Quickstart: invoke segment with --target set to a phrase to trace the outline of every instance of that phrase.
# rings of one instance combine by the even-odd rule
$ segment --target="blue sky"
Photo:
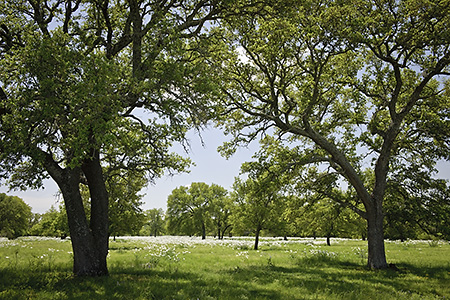
[[[166,204],[167,196],[176,188],[180,186],[188,185],[193,182],[204,182],[209,184],[214,183],[230,189],[236,175],[238,176],[241,164],[246,161],[250,161],[252,156],[258,148],[258,143],[254,142],[247,148],[241,148],[228,160],[220,156],[216,148],[228,139],[218,129],[209,129],[201,133],[204,142],[203,146],[197,134],[193,133],[189,134],[189,138],[191,143],[191,153],[185,154],[181,146],[173,148],[182,155],[189,155],[196,165],[192,167],[190,173],[181,174],[170,177],[164,177],[157,180],[155,185],[150,186],[141,192],[146,194],[143,199],[143,209],[158,208],[166,209]],[[46,188],[42,190],[31,190],[24,192],[8,191],[7,187],[0,187],[0,192],[18,196],[23,199],[26,203],[32,207],[33,212],[38,213],[42,213],[49,209],[52,204],[58,206],[56,194],[58,190],[57,186],[52,180],[48,180],[45,185]],[[450,179],[450,162],[443,162],[439,164],[440,173],[438,177]]]
[[[176,188],[180,186],[188,185],[193,182],[204,182],[209,184],[214,183],[230,189],[234,181],[234,177],[238,176],[241,164],[245,161],[249,161],[254,153],[258,148],[258,143],[254,142],[249,148],[241,148],[228,160],[220,156],[216,149],[227,139],[218,129],[207,129],[201,133],[204,144],[203,146],[197,133],[191,132],[189,136],[191,147],[191,152],[187,155],[181,146],[174,147],[175,151],[184,156],[190,156],[196,165],[191,167],[191,172],[172,176],[166,176],[157,180],[155,185],[145,188],[141,193],[145,194],[143,201],[143,209],[158,208],[166,209],[166,201],[169,194]],[[58,191],[57,185],[51,180],[47,180],[45,184],[45,189],[41,190],[29,190],[24,192],[12,191],[8,191],[7,187],[0,187],[0,192],[17,196],[23,199],[26,203],[32,207],[32,211],[36,213],[43,213],[53,205],[59,206],[56,195]]]

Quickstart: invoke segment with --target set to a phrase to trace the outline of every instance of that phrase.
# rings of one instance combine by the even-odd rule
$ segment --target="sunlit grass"
[[[0,238],[0,299],[223,299],[419,299],[444,299],[450,297],[450,246],[447,241],[432,245],[427,241],[386,242],[386,249],[389,262],[394,263],[399,271],[390,270],[372,271],[366,269],[367,245],[364,241],[334,239],[331,246],[326,246],[324,239],[290,239],[287,243],[281,239],[263,239],[259,251],[252,250],[252,238],[237,238],[220,241],[210,238],[204,241],[198,238],[178,237],[130,238],[111,240],[108,260],[110,276],[101,278],[78,278],[73,276],[71,270],[71,245],[69,240],[26,238],[10,241]]]

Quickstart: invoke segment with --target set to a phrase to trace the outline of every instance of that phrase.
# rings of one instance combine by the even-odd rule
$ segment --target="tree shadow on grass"
[[[202,280],[192,273],[145,270],[139,270],[132,272],[111,273],[110,276],[100,277],[74,277],[70,271],[64,273],[48,272],[39,272],[24,274],[19,274],[13,270],[2,272],[0,279],[10,278],[7,280],[3,280],[0,284],[0,299],[72,299],[77,300],[100,299],[182,299],[193,298],[197,293],[193,287],[198,287],[207,286],[207,282]]]
[[[129,272],[111,273],[109,277],[93,278],[81,278],[73,277],[67,280],[64,280],[55,285],[55,289],[59,290],[67,295],[68,299],[82,300],[91,299],[187,299],[192,298],[196,295],[193,286],[201,287],[208,284],[193,273],[146,270],[138,270],[135,272]]]
[[[10,281],[1,282],[0,299],[72,299],[77,300],[100,299],[180,299],[237,299],[241,298],[246,299],[283,299],[278,291],[242,284],[247,280],[243,278],[243,282],[235,281],[235,278],[209,277],[200,277],[195,272],[158,270],[135,269],[127,271],[111,272],[110,276],[102,277],[75,277],[68,271],[64,273],[46,272],[32,273],[21,276],[14,273],[1,275],[12,276]]]
[[[450,260],[445,267],[445,265],[439,266],[424,266],[418,267],[420,266],[413,265],[406,263],[401,263],[397,264],[401,272],[413,274],[420,277],[431,277],[436,279],[450,281]]]
[[[207,274],[191,270],[181,270],[174,268],[155,269],[143,268],[135,268],[112,270],[109,277],[87,278],[74,277],[69,270],[21,273],[14,270],[1,270],[0,299],[74,299],[78,300],[97,299],[306,299],[316,297],[339,299],[379,299],[380,295],[395,295],[396,291],[407,291],[411,294],[420,295],[421,291],[414,289],[408,276],[413,275],[419,277],[430,276],[438,280],[443,286],[448,280],[448,268],[423,268],[402,264],[398,265],[400,272],[392,270],[371,271],[360,265],[351,262],[335,259],[328,261],[319,261],[312,259],[301,259],[290,265],[277,265],[273,263],[237,266]],[[444,296],[436,291],[435,296]]]
[[[309,295],[320,295],[325,290],[331,290],[335,293],[345,292],[350,290],[355,291],[355,284],[342,278],[341,274],[334,274],[317,266],[311,268],[311,265],[303,266],[280,267],[280,266],[255,266],[237,267],[230,272],[235,282],[245,288],[249,286],[264,288],[272,285],[274,290],[278,291],[271,299],[304,299]],[[348,268],[348,264],[342,267]],[[299,292],[294,292],[296,288]]]
[[[423,288],[426,284],[411,285],[410,273],[422,276],[433,274],[438,274],[432,278],[441,281],[436,286],[445,286],[449,284],[448,271],[444,268],[431,268],[427,270],[420,268],[414,268],[402,265],[400,271],[390,269],[374,271],[355,263],[345,261],[333,260],[326,262],[321,262],[314,259],[305,259],[290,267],[264,266],[240,266],[230,271],[236,283],[244,287],[249,285],[249,282],[256,281],[260,287],[269,286],[275,282],[280,282],[285,290],[296,289],[303,294],[282,294],[272,299],[306,299],[308,295],[319,295],[324,298],[343,299],[379,299],[386,297],[394,298],[400,294],[404,300],[413,295],[419,298],[425,292],[434,298],[448,296],[445,291],[441,291],[437,288],[431,288],[424,292]]]

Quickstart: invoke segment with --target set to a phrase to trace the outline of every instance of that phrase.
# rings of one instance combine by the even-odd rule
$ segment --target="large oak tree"
[[[208,116],[204,94],[210,89],[207,74],[202,73],[197,59],[204,48],[203,25],[209,20],[215,20],[229,3],[225,1],[191,0],[184,1],[98,0],[9,0],[0,2],[0,176],[13,188],[41,187],[44,179],[50,177],[56,182],[63,196],[67,213],[74,256],[74,271],[76,275],[98,276],[108,274],[106,259],[108,251],[108,195],[103,168],[131,170],[147,174],[149,181],[162,175],[166,169],[172,172],[184,170],[188,162],[168,151],[173,141],[182,141],[189,124],[200,125]],[[80,190],[80,183],[89,186],[91,218],[86,217]]]
[[[396,171],[409,169],[433,173],[436,161],[449,158],[449,84],[446,78],[450,73],[450,8],[447,1],[383,0],[306,1],[278,1],[266,8],[266,15],[255,15],[231,19],[222,25],[227,28],[224,38],[229,49],[227,60],[217,64],[216,69],[224,94],[224,119],[222,123],[235,138],[222,149],[228,155],[238,145],[245,144],[269,130],[289,139],[290,143],[301,146],[297,157],[291,160],[290,165],[323,164],[332,172],[339,174],[355,192],[358,200],[363,203],[363,209],[354,208],[368,223],[368,266],[372,268],[384,268],[388,266],[385,255],[383,225],[384,216],[383,205],[388,180]],[[364,181],[364,171],[368,166],[374,179],[371,185]]]

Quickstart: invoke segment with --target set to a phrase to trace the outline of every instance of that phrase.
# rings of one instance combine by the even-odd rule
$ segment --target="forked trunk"
[[[381,202],[376,204],[374,204],[374,209],[367,212],[368,234],[367,238],[368,240],[368,267],[372,269],[383,269],[388,268],[385,253],[384,237],[383,226],[383,215]]]
[[[93,178],[98,175],[98,171],[101,167],[98,160],[87,161],[83,167],[89,186],[92,195],[91,208],[92,213],[91,218],[91,225],[87,220],[79,187],[82,171],[80,167],[70,168],[61,168],[49,154],[45,162],[45,167],[60,189],[63,196],[66,209],[73,252],[73,271],[76,276],[102,276],[108,274],[106,262],[106,258],[108,251],[108,217],[107,213],[108,199],[102,176]]]
[[[67,213],[69,229],[73,252],[73,271],[76,276],[98,276],[107,275],[108,273],[106,266],[106,255],[103,260],[102,255],[99,255],[98,242],[96,243],[95,238],[88,224],[79,188],[79,175],[80,173],[75,170],[66,170],[68,174],[67,179],[63,184],[59,186],[63,195]]]

